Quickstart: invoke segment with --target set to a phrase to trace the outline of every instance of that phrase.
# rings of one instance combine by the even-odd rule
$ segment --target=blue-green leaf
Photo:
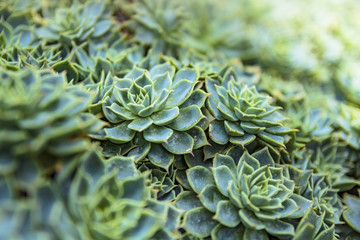
[[[143,134],[144,137],[147,141],[155,143],[160,143],[165,142],[170,138],[173,133],[173,130],[169,128],[163,126],[159,126],[153,125],[145,130]]]
[[[165,169],[168,169],[171,164],[173,163],[174,159],[174,155],[165,150],[161,145],[157,144],[151,144],[151,148],[148,154],[148,157],[151,162],[155,165]]]
[[[202,166],[197,166],[189,169],[187,173],[187,177],[191,186],[196,193],[200,194],[203,189],[208,185],[214,185],[215,183],[213,176],[210,170]]]
[[[173,80],[174,84],[175,84],[181,80],[185,79],[190,81],[194,83],[197,81],[199,75],[196,69],[192,68],[182,68],[175,74],[174,81]]]
[[[193,83],[187,80],[181,80],[176,84],[172,85],[171,90],[172,88],[172,91],[169,96],[166,103],[166,108],[172,108],[178,106],[179,106],[186,101],[191,94],[192,90],[194,86]]]
[[[203,238],[210,236],[212,230],[217,224],[216,220],[212,220],[212,218],[213,214],[206,209],[202,207],[198,207],[188,211],[185,215],[184,220],[184,229],[196,237]]]
[[[205,207],[210,211],[215,213],[217,208],[218,203],[222,200],[227,200],[227,198],[218,191],[217,187],[211,184],[207,184],[201,192],[200,195],[200,200],[204,207]]]
[[[193,149],[194,143],[194,141],[190,135],[186,133],[182,132],[174,131],[170,138],[168,139],[167,143],[162,143],[163,147],[173,154],[184,154],[191,153]]]
[[[105,128],[104,130],[106,134],[106,138],[115,143],[123,143],[131,141],[135,135],[136,132],[128,128],[128,123],[124,122],[124,123],[117,125],[111,128]]]
[[[197,126],[196,126],[187,131],[187,132],[194,140],[194,145],[193,149],[197,149],[209,144],[207,140],[206,134],[205,133],[203,129]]]
[[[128,128],[133,130],[136,131],[141,132],[145,130],[151,126],[153,122],[151,118],[149,117],[145,117],[147,118],[137,118],[132,121],[128,126]]]
[[[179,108],[177,107],[172,107],[174,108],[164,110],[153,114],[151,116],[152,121],[153,119],[154,124],[159,125],[166,125],[173,121],[173,120],[179,116]]]
[[[176,198],[174,204],[178,209],[186,210],[186,211],[190,210],[194,208],[201,207],[202,205],[200,201],[195,193],[191,191],[182,191]]]
[[[214,218],[224,225],[228,227],[236,227],[241,221],[238,211],[238,210],[230,201],[226,200],[222,200],[217,204],[216,213]]]
[[[215,142],[222,145],[226,144],[229,140],[229,137],[225,129],[223,121],[214,120],[214,121],[210,123],[209,128],[209,137]]]
[[[203,107],[205,102],[208,95],[203,91],[199,89],[193,91],[189,98],[181,105],[181,108],[183,108],[194,105],[198,106],[199,108]]]
[[[196,125],[203,117],[202,113],[199,107],[194,105],[190,106],[182,109],[180,109],[178,117],[174,119],[174,121],[169,124],[170,127],[178,131],[185,131],[190,129]]]

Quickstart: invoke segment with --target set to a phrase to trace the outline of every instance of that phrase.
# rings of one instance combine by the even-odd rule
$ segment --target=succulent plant
[[[360,206],[360,198],[355,196],[355,195],[346,194],[343,199],[345,204],[343,215],[343,217],[348,227],[349,226],[350,227],[346,235],[347,235],[347,239],[359,239],[360,237],[360,229],[359,222],[360,210],[359,212]],[[359,192],[358,195],[360,194]]]
[[[360,106],[360,99],[359,101],[360,93],[360,89],[358,85],[359,80],[359,76],[356,70],[357,69],[359,65],[359,61],[358,61],[354,59],[346,59],[346,60],[342,62],[340,66],[337,70],[336,81],[338,88],[343,95],[345,99],[354,104],[357,104],[357,106]]]
[[[207,101],[207,108],[216,119],[210,123],[209,130],[209,136],[214,142],[225,145],[229,142],[235,145],[245,146],[251,143],[255,140],[261,144],[267,146],[277,154],[279,148],[285,148],[285,138],[284,136],[295,131],[283,125],[282,122],[285,118],[279,111],[280,107],[270,105],[270,97],[266,95],[258,93],[255,86],[250,87],[233,80],[231,75],[226,78],[220,80],[209,77],[206,80],[206,88],[210,95]]]
[[[184,49],[184,45],[182,39],[185,30],[183,24],[185,17],[180,4],[176,1],[156,0],[147,1],[141,0],[137,0],[130,5],[124,6],[123,10],[132,18],[127,24],[127,26],[130,30],[135,32],[134,38],[135,40],[152,46],[155,53],[164,53],[168,55],[178,57]]]
[[[56,195],[48,184],[43,183],[41,184],[37,183],[35,188],[35,195],[21,200],[7,199],[7,202],[0,202],[0,226],[2,230],[0,233],[0,239],[17,239],[21,240],[30,239],[67,239],[71,240],[80,239],[80,237],[72,221],[62,203],[56,199]],[[1,184],[4,182],[0,180]]]
[[[194,138],[202,139],[205,138],[205,132],[199,127],[195,125],[204,117],[200,108],[203,104],[207,95],[201,90],[193,90],[198,78],[197,70],[192,68],[183,68],[177,71],[170,63],[163,63],[152,68],[148,71],[137,67],[120,79],[116,79],[113,87],[103,100],[103,111],[106,118],[111,124],[111,127],[106,128],[98,134],[97,139],[107,140],[118,145],[121,150],[121,154],[140,160],[147,156],[153,164],[167,169],[173,161],[174,154],[184,154],[191,153],[195,147],[202,147],[194,144]]]
[[[76,158],[71,167],[67,167],[56,179],[57,184],[46,184],[40,176],[33,186],[34,192],[21,199],[14,199],[11,194],[6,197],[6,191],[1,192],[0,225],[3,229],[0,234],[1,238],[18,239],[27,239],[31,238],[40,239],[148,239],[174,239],[177,232],[177,227],[180,215],[176,209],[166,202],[159,202],[150,198],[150,189],[147,185],[145,175],[138,175],[135,165],[130,159],[113,158],[105,162],[97,152],[93,150]],[[1,178],[0,187],[5,190],[8,182]]]
[[[337,235],[335,233],[335,225],[333,225],[329,227],[325,225],[325,227],[323,221],[324,217],[324,213],[319,216],[311,209],[308,210],[308,211],[299,223],[296,229],[295,237],[292,239],[296,240],[307,239],[322,240],[333,239],[337,239]]]
[[[69,8],[57,8],[55,14],[48,18],[47,21],[43,21],[43,25],[36,30],[38,36],[48,44],[60,44],[64,49],[66,51],[70,52],[74,43],[78,45],[85,42],[89,39],[96,39],[101,37],[110,31],[113,23],[111,16],[110,8],[105,8],[106,3],[103,1],[92,0],[94,1],[89,1],[84,4],[74,4]]]
[[[67,186],[68,176],[72,171],[65,172],[59,178],[59,189],[63,194],[65,203],[76,228],[79,232],[82,239],[174,239],[176,235],[180,214],[176,209],[167,202],[160,202],[150,198],[150,189],[147,185],[146,175],[139,175],[133,161],[119,157],[115,157],[106,161],[106,162],[94,154],[92,157],[88,157],[80,166],[75,169],[75,175],[71,183],[70,187]]]
[[[212,0],[193,1],[141,0],[66,0],[60,1],[10,0],[0,2],[0,201],[0,239],[67,239],[71,240],[150,239],[268,239],[295,240],[360,239],[358,222],[360,202],[356,194],[360,185],[360,107],[357,68],[359,62],[359,5],[352,0],[301,0],[296,1],[230,0],[223,2]]]
[[[36,45],[38,41],[35,31],[35,28],[32,23],[29,11],[24,10],[20,10],[16,11],[6,4],[3,10],[1,5],[0,8],[0,47],[2,50],[0,57],[1,60],[4,59],[7,61],[18,61],[19,57],[18,55],[23,54],[32,49],[34,45]]]
[[[2,170],[6,172],[15,169],[25,159],[34,159],[39,166],[43,169],[56,170],[56,166],[62,162],[70,161],[72,155],[84,152],[88,149],[90,143],[88,134],[99,131],[103,126],[103,122],[99,121],[97,117],[91,114],[85,112],[91,100],[91,93],[78,86],[66,86],[66,78],[62,75],[57,75],[49,71],[37,71],[28,69],[15,72],[8,71],[1,69],[0,72],[1,77],[0,84],[0,124],[5,127],[0,131],[0,150]]]
[[[327,111],[319,107],[317,108],[306,107],[306,105],[302,104],[295,104],[294,106],[288,109],[288,115],[291,120],[289,121],[289,125],[299,130],[296,134],[296,141],[301,142],[299,143],[307,144],[311,142],[315,142],[320,143],[327,140],[331,138],[334,131],[333,125],[333,119],[327,115]]]
[[[270,235],[282,239],[291,238],[295,232],[294,226],[287,221],[291,219],[297,219],[303,216],[312,204],[312,202],[294,193],[295,183],[290,179],[286,168],[276,165],[267,148],[265,148],[250,155],[246,150],[238,161],[227,155],[218,154],[213,161],[213,165],[211,169],[201,166],[192,167],[187,172],[187,176],[193,191],[184,191],[178,196],[175,204],[178,208],[186,210],[183,223],[185,230],[196,237],[207,237],[211,235],[213,239],[222,239],[226,236],[232,239],[241,239],[244,235],[249,239],[269,239]],[[195,196],[199,194],[199,199]]]
[[[360,109],[356,107],[346,104],[339,104],[337,110],[333,113],[337,115],[336,116],[335,124],[336,132],[336,137],[340,140],[344,141],[350,147],[356,150],[360,150],[360,127],[359,123]]]
[[[342,191],[346,191],[349,190],[355,186],[360,184],[360,182],[352,177],[349,173],[351,172],[350,166],[352,162],[350,161],[355,159],[348,159],[349,153],[339,143],[330,141],[329,143],[325,142],[320,146],[314,146],[314,150],[309,147],[305,153],[294,158],[292,164],[298,168],[304,170],[313,170],[314,173],[319,174],[318,178],[321,176],[326,178],[326,184],[321,186],[323,189],[327,185],[331,186],[331,188],[338,189]],[[327,191],[322,190],[324,194]]]
[[[342,208],[343,207],[339,195],[338,197],[339,189],[332,186],[332,184],[325,174],[321,173],[312,173],[314,171],[306,168],[307,163],[305,161],[302,166],[294,164],[295,165],[288,165],[289,173],[291,179],[295,182],[296,186],[294,192],[308,199],[313,201],[311,213],[307,213],[311,216],[315,214],[318,216],[315,218],[321,218],[321,225],[323,225],[327,228],[335,224],[339,224],[342,222],[340,220]]]
[[[258,85],[262,88],[271,96],[276,100],[276,104],[282,107],[283,109],[287,110],[294,106],[298,105],[297,103],[304,101],[307,96],[304,88],[302,84],[294,80],[292,81],[289,80],[285,81],[283,79],[276,77],[263,73],[261,76],[261,84]]]
[[[182,188],[175,182],[175,178],[177,174],[175,169],[172,166],[167,173],[164,169],[154,165],[149,161],[144,161],[138,168],[142,173],[148,174],[148,178],[151,182],[152,190],[151,195],[160,201],[170,201],[174,200],[177,194],[182,191]]]
[[[25,48],[29,49],[37,41],[37,37],[35,33],[34,28],[27,25],[26,22],[20,22],[25,20],[23,20],[22,16],[14,16],[6,22],[3,18],[0,22],[0,47],[9,54],[15,48]]]

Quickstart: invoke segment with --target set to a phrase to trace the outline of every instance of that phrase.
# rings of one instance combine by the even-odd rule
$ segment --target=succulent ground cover
[[[214,1],[142,0],[96,0],[60,1],[9,0],[0,3],[0,239],[76,239],[91,240],[182,239],[299,240],[360,239],[360,138],[359,19],[360,4],[352,0],[289,1],[241,0]]]

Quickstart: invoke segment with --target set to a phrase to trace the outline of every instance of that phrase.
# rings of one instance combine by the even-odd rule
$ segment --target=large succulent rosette
[[[286,168],[276,165],[267,148],[265,148],[251,155],[247,152],[243,153],[240,159],[236,160],[231,155],[236,156],[236,154],[223,155],[219,154],[214,158],[212,169],[201,166],[192,167],[188,170],[187,175],[192,191],[184,191],[177,197],[176,204],[178,208],[186,210],[183,226],[187,232],[197,237],[206,237],[211,235],[213,239],[242,239],[245,235],[247,239],[269,239],[271,235],[283,239],[291,238],[294,234],[295,228],[291,221],[302,217],[313,203],[298,194],[294,194],[295,184],[290,178]]]
[[[108,155],[115,154],[132,157],[136,160],[141,160],[147,156],[153,164],[167,169],[173,161],[174,154],[183,154],[192,153],[193,149],[201,147],[207,144],[205,133],[202,128],[195,126],[204,117],[200,108],[204,104],[207,94],[201,90],[193,90],[198,78],[198,71],[193,68],[183,68],[178,70],[169,63],[163,63],[150,69],[150,71],[136,67],[122,78],[115,80],[112,89],[105,94],[102,107],[106,118],[112,125],[94,137],[108,141],[103,143],[104,150]]]

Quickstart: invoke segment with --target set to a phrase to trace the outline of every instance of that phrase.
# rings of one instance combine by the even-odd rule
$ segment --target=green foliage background
[[[70,1],[0,0],[0,184],[0,239],[245,239],[317,239],[360,239],[360,96],[359,3],[354,0],[299,0],[295,1],[235,0],[220,1],[210,0],[195,1],[189,0],[84,0]]]

